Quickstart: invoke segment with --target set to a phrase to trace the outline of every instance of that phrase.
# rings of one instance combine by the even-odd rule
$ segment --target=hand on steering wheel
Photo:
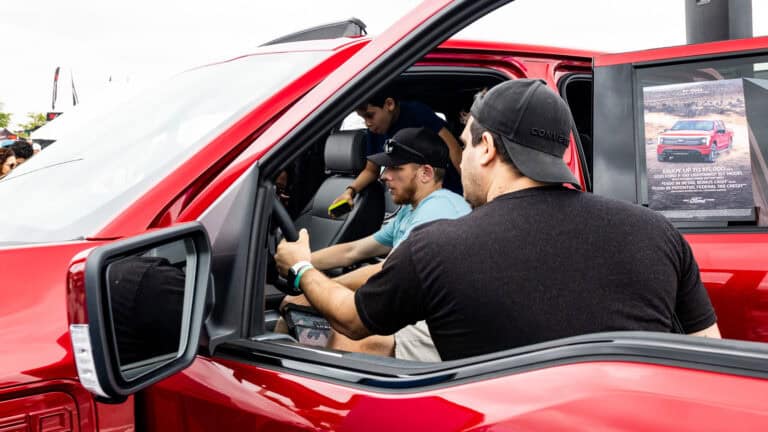
[[[279,245],[275,258],[276,263],[281,274],[285,276],[287,268],[281,268],[281,260],[285,263],[282,258],[286,253],[281,254],[280,248],[287,242],[298,242],[299,238],[296,228],[289,214],[282,203],[275,194],[273,202],[273,208],[272,212],[276,222],[282,232],[284,239]],[[294,296],[302,294],[302,290],[282,280],[275,284],[275,288],[288,295]],[[309,251],[308,237],[305,233],[306,250]],[[288,262],[287,267],[289,268],[295,262]]]

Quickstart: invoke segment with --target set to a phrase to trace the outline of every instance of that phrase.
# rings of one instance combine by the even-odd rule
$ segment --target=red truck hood
[[[97,245],[93,242],[77,241],[78,242],[0,248],[0,325],[0,389],[9,386],[49,379],[77,377],[68,329],[69,325],[67,311],[67,274],[70,262],[78,252]]]

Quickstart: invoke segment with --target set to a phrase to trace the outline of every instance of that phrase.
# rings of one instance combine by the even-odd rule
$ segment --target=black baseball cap
[[[450,162],[447,146],[441,138],[431,129],[423,128],[404,128],[397,132],[392,138],[385,141],[384,152],[371,155],[367,159],[380,166],[399,166],[409,163],[426,164],[438,168],[446,168]]]
[[[475,100],[470,111],[474,120],[484,127],[500,135],[504,145],[513,162],[523,175],[537,181],[548,183],[568,183],[580,188],[580,184],[563,160],[563,156],[570,142],[572,119],[570,110],[564,100],[539,80],[525,79],[515,79],[499,84]]]

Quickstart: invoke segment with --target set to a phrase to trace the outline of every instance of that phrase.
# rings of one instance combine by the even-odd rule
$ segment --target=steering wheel
[[[274,195],[272,209],[272,214],[281,231],[284,238],[289,241],[294,242],[298,240],[298,233],[294,224],[287,210],[279,199],[277,195]],[[295,287],[289,283],[282,277],[278,277],[274,284],[275,288],[288,295],[295,296],[303,293],[301,289]]]
[[[298,232],[287,210],[276,194],[273,199],[273,217],[275,217],[276,221],[282,232],[284,238],[290,242],[294,242],[298,240]]]

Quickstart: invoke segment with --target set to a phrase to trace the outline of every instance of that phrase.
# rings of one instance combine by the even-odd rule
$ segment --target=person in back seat
[[[437,141],[434,145],[444,145],[448,151],[451,163],[448,167],[444,181],[444,187],[460,194],[462,189],[459,174],[459,168],[461,157],[461,151],[457,140],[447,128],[445,122],[435,114],[433,110],[421,102],[413,101],[398,101],[390,89],[384,89],[367,100],[356,108],[356,112],[365,122],[367,130],[366,156],[381,152],[385,141],[404,128],[412,128],[425,127],[438,134],[442,142]],[[365,168],[340,196],[333,201],[334,204],[342,200],[346,200],[352,204],[355,194],[362,190],[369,184],[378,178],[380,167],[376,162],[369,161]]]
[[[462,157],[464,195],[475,210],[460,219],[439,221],[416,228],[388,257],[382,269],[353,294],[311,268],[305,270],[298,284],[314,307],[329,320],[334,329],[355,340],[373,334],[390,334],[416,321],[425,320],[442,360],[454,360],[582,334],[622,330],[672,332],[719,338],[717,319],[688,242],[663,215],[637,205],[566,188],[563,184],[580,185],[562,158],[570,143],[572,118],[566,101],[538,80],[518,79],[499,84],[474,103],[461,139],[465,145]],[[301,231],[297,242],[282,241],[275,257],[280,273],[309,255],[307,231]]]
[[[462,196],[441,188],[446,166],[450,164],[447,148],[443,145],[439,136],[427,128],[407,128],[401,130],[385,143],[383,152],[369,156],[369,160],[385,168],[381,177],[386,184],[394,202],[405,206],[395,218],[374,234],[362,239],[332,246],[313,252],[310,261],[314,267],[323,270],[348,266],[363,260],[387,254],[407,238],[412,229],[424,223],[440,219],[453,219],[469,213],[471,209]],[[440,361],[424,321],[408,326],[391,336],[372,337],[358,342],[337,334],[332,335],[329,347],[337,349],[385,355],[393,355],[399,358],[426,361]],[[382,263],[362,267],[335,279],[354,291],[371,276],[381,269]],[[285,298],[282,307],[289,303],[307,305],[306,299],[299,296]]]

